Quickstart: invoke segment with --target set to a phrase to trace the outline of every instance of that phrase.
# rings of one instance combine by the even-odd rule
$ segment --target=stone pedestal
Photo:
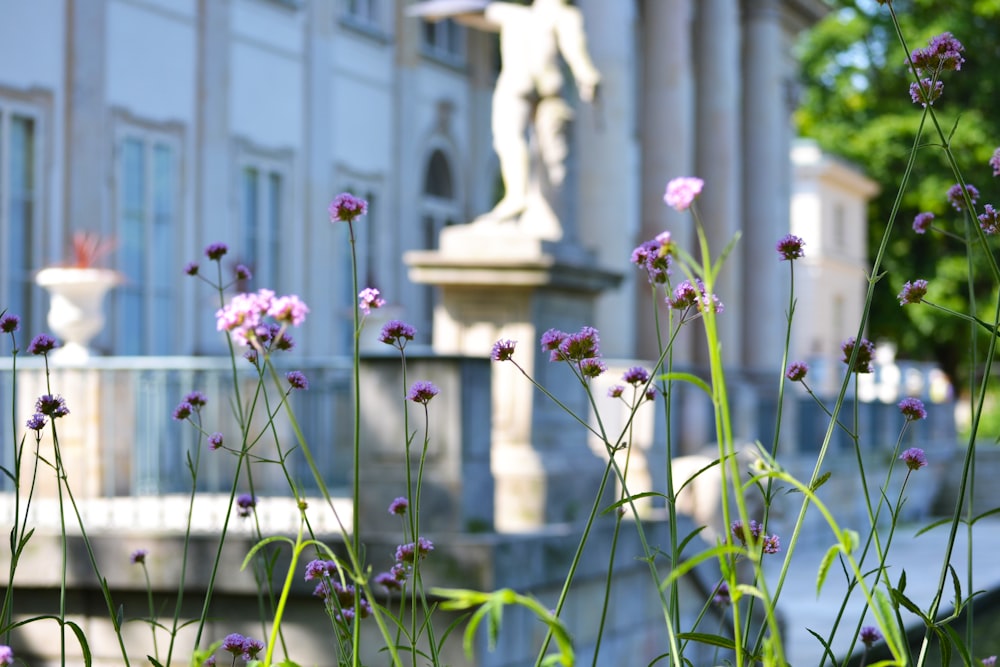
[[[592,256],[574,245],[548,242],[525,234],[512,225],[478,223],[444,230],[439,251],[408,252],[405,258],[413,281],[440,287],[440,299],[434,314],[433,345],[436,353],[486,356],[499,338],[518,341],[513,362],[494,362],[492,376],[491,464],[495,483],[495,527],[502,531],[530,530],[551,523],[570,522],[585,519],[597,492],[604,462],[592,453],[585,428],[530,383],[518,369],[522,369],[584,420],[589,410],[585,389],[563,363],[551,363],[538,345],[541,334],[551,328],[573,333],[593,322],[595,297],[603,290],[616,284],[621,276],[596,268]]]

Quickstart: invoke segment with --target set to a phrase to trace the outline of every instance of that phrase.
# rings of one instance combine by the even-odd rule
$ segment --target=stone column
[[[670,230],[676,242],[686,249],[693,250],[694,237],[691,213],[679,214],[668,208],[662,199],[667,181],[676,177],[693,175],[694,128],[691,41],[692,8],[690,0],[644,0],[641,14],[643,53],[642,79],[640,88],[642,153],[641,230],[633,245],[654,237],[664,230]],[[640,277],[637,281],[637,356],[656,359],[658,351],[648,283]],[[692,327],[677,338],[674,346],[675,358],[682,362],[691,359],[692,335],[698,332]],[[666,308],[660,298],[661,321],[666,321]]]
[[[713,256],[718,256],[742,228],[741,204],[740,69],[740,33],[738,0],[700,0],[696,5],[694,46],[697,80],[708,85],[698,85],[696,93],[696,115],[697,119],[695,156],[696,174],[705,180],[705,191],[698,201],[698,208]],[[715,291],[724,303],[725,311],[718,319],[718,330],[724,358],[730,363],[740,366],[742,354],[740,347],[742,307],[741,247],[748,242],[745,236],[727,260],[715,283]],[[704,338],[698,338],[695,357],[699,363],[707,363],[707,348]]]
[[[743,184],[744,240],[741,244],[743,260],[743,362],[748,370],[778,373],[782,354],[787,298],[787,268],[778,259],[774,245],[789,229],[789,162],[788,117],[783,84],[783,37],[778,0],[745,0],[743,22]]]
[[[594,63],[602,78],[598,99],[594,105],[581,105],[578,114],[576,139],[579,186],[577,210],[579,239],[584,246],[593,250],[601,266],[622,267],[624,279],[617,289],[608,291],[598,297],[594,326],[601,332],[602,350],[609,357],[629,358],[634,354],[635,328],[635,302],[626,295],[633,295],[639,272],[625,269],[639,231],[639,177],[637,172],[638,148],[636,133],[636,85],[637,47],[635,43],[636,7],[633,1],[582,0],[577,3],[584,15],[589,47]]]

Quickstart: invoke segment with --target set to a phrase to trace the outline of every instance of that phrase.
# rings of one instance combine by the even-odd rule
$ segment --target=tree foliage
[[[873,0],[829,0],[833,10],[799,45],[805,96],[796,117],[799,133],[815,139],[823,149],[850,160],[883,187],[869,209],[869,251],[873,259],[885,232],[920,121],[922,108],[910,100],[909,85],[914,79],[906,64],[906,53],[893,26],[888,7]],[[974,285],[969,285],[965,255],[966,216],[949,206],[945,192],[956,181],[946,161],[939,137],[927,122],[911,178],[892,226],[883,266],[885,276],[877,283],[868,336],[895,342],[902,357],[937,361],[954,380],[962,381],[972,369],[962,367],[970,342],[969,324],[922,306],[900,307],[895,297],[905,281],[923,278],[930,282],[929,300],[968,313],[976,302],[979,312],[992,312],[998,291],[981,265],[976,265]],[[995,107],[1000,91],[1000,0],[971,0],[951,3],[938,0],[895,0],[891,5],[900,22],[908,51],[926,46],[932,36],[949,31],[964,44],[966,61],[959,72],[943,72],[944,93],[933,107],[954,151],[965,180],[980,189],[979,212],[984,203],[1000,204],[1000,183],[987,163],[1000,141],[1000,116]],[[955,238],[935,231],[920,236],[911,229],[914,216],[923,210],[935,213],[935,225],[954,234]]]

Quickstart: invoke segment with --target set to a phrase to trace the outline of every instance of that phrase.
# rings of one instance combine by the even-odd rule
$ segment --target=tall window
[[[452,168],[446,155],[441,149],[435,149],[430,156],[424,174],[421,228],[422,236],[421,242],[424,249],[437,249],[440,232],[443,228],[459,222],[459,204],[457,200]],[[437,288],[427,284],[423,289],[421,314],[423,321],[418,330],[430,332],[432,327]]]
[[[284,171],[274,166],[256,163],[243,166],[240,176],[240,218],[243,237],[240,259],[253,273],[253,286],[280,289],[282,272],[281,257],[281,231],[285,217],[284,207],[286,184]]]
[[[454,64],[462,64],[464,60],[465,32],[462,27],[450,19],[433,22],[423,21],[422,46],[423,52],[427,55]]]
[[[117,172],[117,230],[119,270],[124,274],[124,282],[115,292],[113,340],[114,353],[122,355],[167,354],[174,352],[177,318],[175,289],[179,265],[176,257],[179,229],[177,205],[178,193],[178,164],[176,143],[170,138],[149,132],[128,132],[119,138]]]
[[[40,230],[37,202],[39,197],[37,180],[38,148],[38,123],[34,115],[5,107],[0,101],[0,259],[4,267],[0,275],[0,308],[22,317],[22,331],[29,336],[38,330],[40,314],[40,296],[33,281],[33,272],[38,266],[39,241],[36,237]]]

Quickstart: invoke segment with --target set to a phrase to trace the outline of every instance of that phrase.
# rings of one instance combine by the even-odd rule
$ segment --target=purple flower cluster
[[[712,600],[717,606],[727,607],[731,605],[732,601],[727,582],[721,582],[717,588]]]
[[[402,351],[408,341],[412,341],[417,331],[410,325],[398,320],[391,320],[383,326],[379,338],[380,342],[396,347]]]
[[[978,190],[974,185],[967,184],[963,190],[963,186],[956,183],[947,190],[947,199],[956,211],[964,211],[966,208],[965,194],[967,193],[972,205],[976,204],[980,195]]]
[[[59,418],[69,414],[70,412],[66,406],[64,398],[58,395],[53,395],[47,394],[39,397],[36,402],[35,407],[36,413],[47,416],[53,419]]]
[[[906,282],[897,297],[901,306],[904,305],[920,303],[926,295],[928,286],[928,281],[919,278],[918,280]]]
[[[230,332],[235,342],[240,345],[261,344],[261,340],[273,340],[275,335],[265,317],[271,317],[283,326],[291,325],[298,326],[303,322],[310,309],[295,295],[276,297],[274,291],[262,289],[255,293],[244,293],[235,295],[228,304],[216,312],[217,330]]]
[[[255,497],[252,494],[244,493],[238,496],[236,500],[238,516],[243,517],[249,517],[256,506],[257,502]]]
[[[859,373],[869,373],[873,372],[874,344],[866,339],[862,338],[859,343],[853,336],[841,345],[842,353],[842,363],[849,364],[856,345],[859,347],[857,357],[855,361],[854,366],[850,368],[850,372]]]
[[[935,217],[933,213],[929,212],[922,212],[915,216],[912,226],[913,230],[918,234],[924,234],[930,227]]]
[[[776,249],[779,254],[782,261],[787,260],[792,260],[804,257],[804,247],[805,243],[803,239],[792,234],[788,234],[777,242]]]
[[[650,284],[661,284],[666,282],[670,273],[670,266],[671,258],[674,248],[670,232],[666,231],[658,235],[654,239],[644,242],[633,250],[630,261],[638,267],[646,270],[648,279]]]
[[[978,216],[979,223],[984,233],[988,235],[994,235],[1000,232],[1000,214],[991,204],[985,204],[983,209],[984,213]]]
[[[981,659],[981,664],[985,667],[995,667],[997,660],[997,655],[993,655],[986,658]]]
[[[27,420],[26,425],[28,429],[38,432],[44,428],[46,424],[46,419],[44,414],[36,412],[32,417]]]
[[[790,363],[786,370],[785,377],[792,382],[798,382],[804,380],[808,372],[808,366],[806,363],[799,361]]]
[[[45,355],[58,346],[58,342],[50,335],[43,333],[35,336],[29,344],[27,349],[30,354],[35,355]]]
[[[8,667],[14,664],[14,654],[12,649],[6,645],[0,645],[0,666]]]
[[[993,177],[1000,176],[1000,147],[997,147],[994,151],[988,163],[993,170]]]
[[[360,311],[365,315],[369,315],[372,309],[380,308],[386,304],[385,300],[381,298],[379,290],[371,287],[367,287],[358,294]]]
[[[640,366],[630,367],[623,375],[622,380],[627,383],[634,385],[644,384],[649,381],[650,375],[646,369]]]
[[[333,614],[334,619],[339,622],[346,623],[350,622],[355,616],[354,602],[356,589],[353,585],[343,583],[335,577],[340,569],[335,561],[318,559],[307,563],[305,571],[305,581],[318,581],[314,589],[313,595],[322,599]],[[371,606],[365,598],[360,599],[360,618],[367,618],[371,613]]]
[[[252,273],[248,267],[243,264],[238,264],[235,268],[234,272],[237,280],[244,281],[249,281],[252,277]]]
[[[441,391],[434,384],[428,381],[417,381],[412,385],[407,394],[406,399],[417,403],[426,404]]]
[[[667,183],[664,199],[664,203],[678,211],[684,211],[690,207],[703,190],[704,180],[694,177],[683,177],[673,179]]]
[[[909,470],[918,470],[919,468],[927,466],[928,462],[924,450],[920,448],[909,448],[903,452],[900,458],[906,465]]]
[[[131,553],[130,558],[130,562],[133,564],[141,564],[145,563],[146,556],[148,555],[148,549],[137,549]]]
[[[925,77],[918,82],[911,82],[909,89],[911,99],[914,104],[919,104],[924,107],[931,105],[942,96],[944,84],[939,80],[936,81]]]
[[[204,251],[205,256],[210,260],[214,261],[218,261],[229,252],[226,244],[220,242],[218,243],[213,243],[207,246]]]
[[[913,397],[909,397],[901,400],[898,404],[899,409],[907,421],[915,421],[927,418],[927,413],[922,401]]]
[[[307,390],[309,387],[309,383],[305,375],[300,371],[291,371],[286,374],[286,379],[292,389],[303,390]]]
[[[962,54],[964,47],[951,33],[946,32],[932,38],[927,47],[914,50],[910,57],[916,70],[919,82],[910,83],[910,92],[912,101],[925,107],[940,97],[943,91],[943,83],[938,79],[942,71],[949,70],[959,71],[965,60]]]
[[[862,643],[867,647],[871,647],[873,644],[882,639],[882,636],[876,628],[871,626],[866,626],[861,629],[859,637]]]
[[[491,351],[491,359],[495,361],[505,361],[511,359],[516,347],[516,341],[507,339],[501,339],[495,343]]]
[[[416,541],[398,546],[395,552],[395,559],[397,563],[408,565],[414,564],[417,560],[426,558],[429,553],[434,550],[434,546],[431,541],[423,537],[418,537]]]
[[[693,283],[689,280],[685,280],[676,287],[672,296],[667,299],[667,305],[676,310],[686,310],[693,308],[700,312],[705,312],[710,308],[716,313],[721,313],[724,309],[723,304],[715,294],[707,294],[704,284],[699,278]]]
[[[549,329],[542,335],[540,340],[542,351],[549,352],[549,362],[565,361],[575,365],[583,377],[590,378],[597,377],[606,371],[607,367],[601,359],[599,333],[594,327],[584,326],[577,332],[572,334],[555,329]]]
[[[209,448],[212,450],[217,450],[221,448],[223,444],[223,434],[219,432],[215,432],[208,436],[207,440]]]
[[[333,577],[338,571],[338,566],[336,562],[332,560],[317,559],[309,562],[306,566],[304,579],[306,581],[321,580]]]
[[[764,525],[752,519],[746,527],[741,520],[734,520],[731,525],[731,531],[733,538],[745,546],[749,543],[754,544],[760,542],[763,553],[768,554],[775,554],[780,552],[780,539],[777,534],[768,535],[764,532]]]
[[[396,497],[390,504],[388,508],[389,514],[399,516],[404,515],[408,508],[408,500],[404,497]]]
[[[20,319],[17,315],[11,314],[5,314],[0,317],[0,332],[5,333],[14,333],[19,329]]]
[[[367,213],[368,209],[368,201],[354,196],[349,193],[341,193],[335,197],[329,206],[328,211],[331,222],[351,222],[355,219]]]
[[[234,657],[239,655],[246,662],[256,659],[257,656],[265,647],[261,641],[244,636],[238,633],[231,633],[223,641],[221,647],[224,651],[231,653]]]

